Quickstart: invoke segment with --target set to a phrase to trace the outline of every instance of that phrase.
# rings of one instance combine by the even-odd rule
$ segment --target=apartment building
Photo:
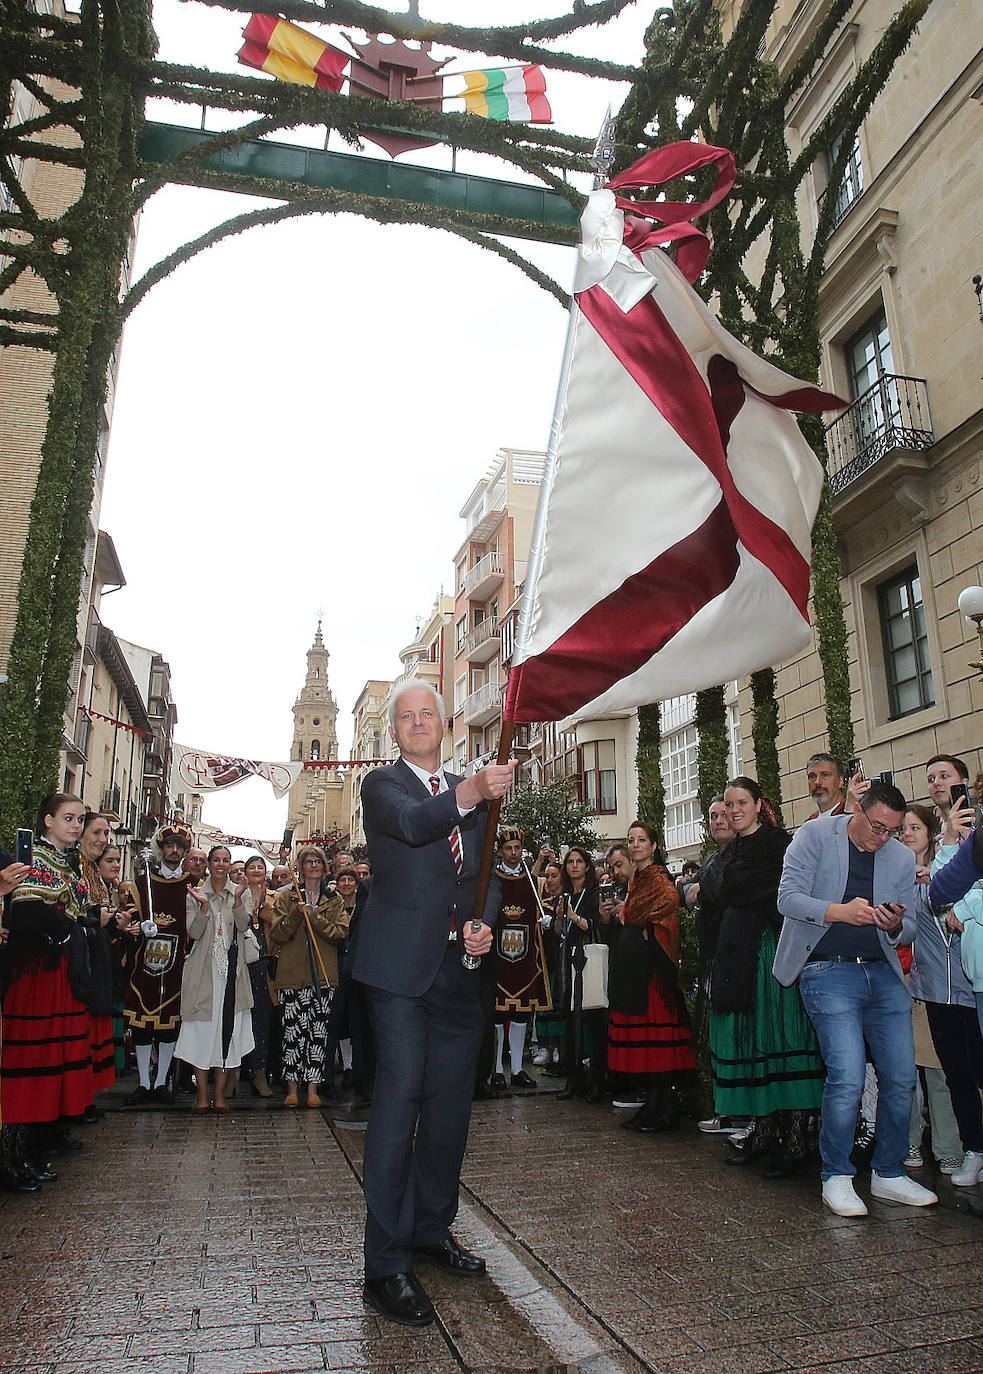
[[[486,759],[498,746],[505,672],[502,654],[502,622],[515,606],[525,574],[545,460],[543,452],[501,448],[485,476],[472,491],[460,512],[466,528],[465,538],[454,555],[455,578],[452,715],[454,768],[459,773]]]

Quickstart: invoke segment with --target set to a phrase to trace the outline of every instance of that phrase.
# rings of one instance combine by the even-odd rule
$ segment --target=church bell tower
[[[321,622],[319,618],[313,643],[308,651],[306,680],[293,706],[294,726],[290,759],[305,762],[338,758],[336,721],[338,709],[328,683],[329,654],[323,642]],[[336,827],[344,829],[343,804],[344,781],[338,771],[317,769],[303,771],[291,790],[289,799],[288,826],[295,831],[295,840],[303,840],[318,830],[329,835]]]

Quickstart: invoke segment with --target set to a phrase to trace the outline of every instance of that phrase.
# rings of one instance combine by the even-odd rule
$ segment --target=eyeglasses
[[[900,838],[903,832],[903,826],[896,827],[892,829],[872,820],[866,812],[864,814],[868,824],[877,837],[892,838]]]

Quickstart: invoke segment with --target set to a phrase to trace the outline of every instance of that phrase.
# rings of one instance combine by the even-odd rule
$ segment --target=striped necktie
[[[463,846],[460,826],[455,826],[448,838],[451,851],[458,876],[463,872]],[[430,776],[429,780],[432,792],[435,797],[440,791],[440,780],[438,776]]]

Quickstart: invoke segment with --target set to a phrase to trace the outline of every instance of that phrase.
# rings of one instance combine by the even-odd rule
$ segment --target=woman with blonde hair
[[[317,1090],[322,1080],[330,1075],[325,1066],[329,1014],[339,979],[338,949],[347,934],[350,919],[342,897],[331,890],[328,881],[328,866],[323,850],[309,844],[298,849],[296,882],[276,895],[274,919],[268,933],[271,947],[277,956],[276,988],[283,1014],[282,1060],[288,1091],[283,1105],[292,1109],[299,1105],[298,1084],[307,1083],[307,1105],[315,1109],[323,1104]]]

